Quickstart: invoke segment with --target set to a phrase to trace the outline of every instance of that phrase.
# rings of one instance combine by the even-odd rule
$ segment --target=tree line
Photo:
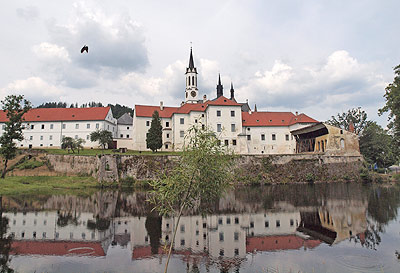
[[[101,102],[97,102],[91,101],[93,102],[84,103],[80,105],[77,104],[79,103],[72,103],[68,106],[69,105],[65,102],[47,102],[43,103],[36,107],[37,108],[85,108],[100,107],[104,107],[104,106]],[[132,116],[133,116],[133,108],[118,104],[112,105],[114,104],[108,104],[107,106],[111,107],[114,117],[118,119],[118,118],[122,116],[123,114],[128,113]]]

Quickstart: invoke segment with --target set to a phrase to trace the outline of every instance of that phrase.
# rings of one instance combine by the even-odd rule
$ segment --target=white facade
[[[23,130],[24,140],[17,142],[17,146],[21,148],[50,148],[55,147],[59,148],[63,137],[71,137],[74,139],[82,139],[86,142],[82,145],[85,147],[97,147],[99,146],[98,142],[90,142],[90,133],[97,130],[107,130],[113,133],[113,138],[117,136],[118,131],[116,120],[113,116],[110,108],[103,119],[93,120],[68,120],[68,117],[64,120],[45,120],[41,121],[40,115],[36,115],[38,121],[32,119],[32,112],[23,124],[24,128]],[[35,115],[39,113],[43,115],[48,111],[64,111],[66,108],[58,108],[57,110],[50,108],[44,108],[42,109],[32,109]],[[4,133],[5,125],[4,121],[0,123],[0,134]],[[68,109],[66,110],[69,112],[72,110]],[[86,108],[90,111],[90,108]]]

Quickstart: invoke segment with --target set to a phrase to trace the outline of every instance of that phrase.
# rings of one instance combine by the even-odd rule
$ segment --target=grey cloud
[[[33,6],[28,6],[24,8],[18,8],[16,9],[16,13],[19,17],[29,21],[32,20],[36,20],[39,16],[39,11],[37,7]]]

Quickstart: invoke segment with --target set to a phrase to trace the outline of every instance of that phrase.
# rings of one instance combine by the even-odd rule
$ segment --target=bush
[[[395,181],[396,182],[400,183],[400,174],[396,174],[394,175],[393,176],[393,177]]]
[[[367,183],[368,183],[372,182],[372,178],[367,168],[361,168],[360,171],[360,177],[362,181],[362,182]]]
[[[313,173],[307,173],[305,177],[305,180],[308,182],[313,182],[315,181],[315,177]]]

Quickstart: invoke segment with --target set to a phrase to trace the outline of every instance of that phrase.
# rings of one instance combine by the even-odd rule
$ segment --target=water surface
[[[230,192],[210,206],[210,213],[203,215],[187,213],[182,217],[179,225],[169,272],[400,272],[400,262],[395,253],[400,250],[400,220],[398,216],[400,203],[400,187],[352,184],[318,184],[314,185],[289,185],[241,188]],[[165,250],[171,239],[176,219],[161,217],[151,211],[145,192],[100,191],[89,197],[61,195],[45,196],[2,196],[0,240],[0,266],[3,271],[10,269],[16,272],[162,272],[166,259]]]

